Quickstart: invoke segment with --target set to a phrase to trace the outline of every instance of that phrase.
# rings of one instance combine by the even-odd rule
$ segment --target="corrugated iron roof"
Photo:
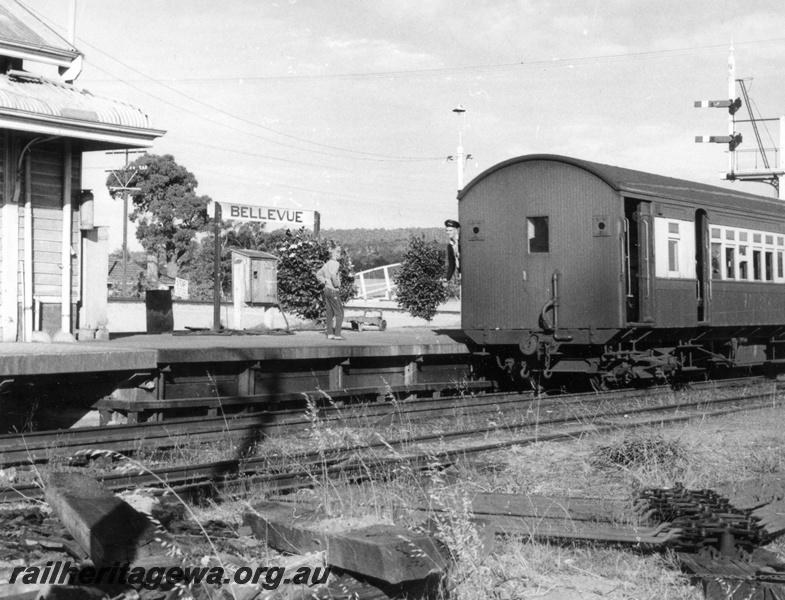
[[[147,145],[155,138],[163,135],[163,131],[153,129],[149,116],[139,108],[127,103],[96,95],[68,84],[43,78],[25,72],[12,71],[0,77],[0,127],[46,134],[67,136],[110,143],[114,142],[140,146]]]
[[[112,125],[150,129],[151,125],[148,115],[138,108],[126,103],[94,95],[88,91],[66,84],[19,72],[12,71],[6,76],[0,76],[0,108],[11,109],[34,114],[96,122]]]
[[[26,8],[14,0],[4,0],[0,6],[0,55],[8,55],[26,58],[44,60],[57,64],[66,65],[82,53],[46,25]]]
[[[121,259],[114,259],[110,257],[108,261],[108,279],[110,283],[121,283],[123,276],[123,264]],[[139,277],[139,273],[146,273],[146,267],[143,266],[132,260],[128,260],[126,270],[128,281],[131,281]]]
[[[726,188],[619,167],[557,155],[543,154],[532,154],[511,159],[498,164],[488,169],[473,179],[460,193],[458,199],[462,198],[472,187],[493,173],[513,164],[534,161],[552,161],[566,163],[586,170],[594,174],[616,190],[629,195],[651,196],[656,198],[671,199],[737,208],[754,207],[758,210],[781,212],[785,209],[785,203],[781,200]]]

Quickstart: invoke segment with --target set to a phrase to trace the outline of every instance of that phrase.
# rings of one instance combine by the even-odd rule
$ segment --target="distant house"
[[[139,297],[147,274],[146,267],[132,260],[128,260],[125,270],[126,296],[131,297]],[[123,290],[124,272],[122,259],[110,258],[107,276],[107,292],[109,297],[123,297]]]
[[[94,95],[73,85],[81,70],[82,53],[14,0],[6,0],[0,4],[0,222],[0,275],[0,334],[3,341],[32,340],[34,331],[42,329],[65,340],[77,332],[87,339],[106,328],[106,230],[93,226],[93,196],[82,188],[82,156],[85,152],[147,147],[165,132],[153,128],[146,113],[124,102]],[[53,72],[48,78],[39,73]]]
[[[163,290],[175,288],[175,279],[164,274],[160,274],[154,282],[149,279],[148,265],[144,265],[129,259],[125,269],[126,297],[138,298],[143,297],[145,289]],[[109,297],[123,297],[123,263],[122,259],[110,257],[107,278],[107,293]]]

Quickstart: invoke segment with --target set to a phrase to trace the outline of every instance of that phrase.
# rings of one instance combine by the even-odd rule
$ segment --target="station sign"
[[[189,293],[188,289],[189,285],[189,281],[185,279],[179,278],[175,278],[174,296],[183,299],[189,299]]]
[[[272,225],[284,226],[296,229],[303,227],[313,228],[314,222],[314,211],[276,207],[270,207],[238,204],[234,203],[220,202],[223,220],[232,220],[268,223]]]

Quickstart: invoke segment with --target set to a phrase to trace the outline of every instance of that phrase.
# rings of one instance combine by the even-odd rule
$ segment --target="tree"
[[[446,301],[448,293],[442,280],[444,272],[444,252],[436,241],[426,242],[425,236],[413,236],[410,240],[409,245],[400,268],[394,278],[397,288],[397,298],[399,306],[407,310],[412,316],[424,318],[429,322],[436,313],[437,307]]]
[[[210,220],[207,213],[207,206],[212,200],[207,196],[197,196],[195,192],[198,182],[193,174],[176,162],[173,156],[144,154],[129,165],[129,169],[134,169],[136,173],[131,185],[139,190],[131,194],[133,208],[129,219],[137,224],[137,238],[147,253],[156,256],[164,255],[171,277],[176,275],[177,265],[189,248],[197,233],[206,229]],[[107,180],[107,188],[119,185],[116,176],[111,173]],[[123,192],[109,190],[113,197]]]
[[[182,257],[179,269],[178,276],[188,281],[188,292],[189,300],[204,301],[211,301],[214,297],[214,235],[207,235],[199,239],[194,239]],[[222,238],[221,264],[220,271],[221,291],[223,298],[231,294],[231,257]]]
[[[309,232],[301,230],[281,238],[273,252],[281,258],[278,264],[278,290],[279,300],[283,308],[304,318],[314,320],[325,317],[325,310],[323,296],[323,287],[316,278],[315,273],[330,256],[327,242],[314,240]],[[341,279],[341,287],[339,291],[342,302],[346,302],[356,294],[353,266],[347,252],[341,259],[339,271]]]

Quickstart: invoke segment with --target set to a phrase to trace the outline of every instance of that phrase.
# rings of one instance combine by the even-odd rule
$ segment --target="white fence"
[[[379,298],[388,300],[392,299],[395,285],[392,279],[393,272],[399,267],[401,263],[395,263],[360,272],[355,274],[355,281],[358,291],[358,297],[364,299],[375,298]]]

